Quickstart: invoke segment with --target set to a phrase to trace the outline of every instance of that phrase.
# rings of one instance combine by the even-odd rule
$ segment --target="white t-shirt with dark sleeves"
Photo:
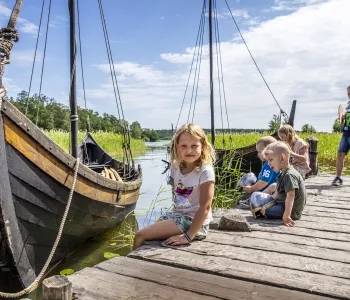
[[[202,165],[199,171],[193,171],[185,175],[181,173],[180,168],[170,168],[171,173],[174,183],[173,213],[174,216],[185,216],[189,217],[193,219],[195,214],[200,206],[200,185],[206,182],[215,182],[215,173],[213,167],[209,165]],[[212,213],[211,208],[203,225],[208,225],[212,220]]]

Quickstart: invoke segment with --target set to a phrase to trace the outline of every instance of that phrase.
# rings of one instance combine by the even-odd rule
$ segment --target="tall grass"
[[[122,135],[118,134],[111,133],[107,132],[100,131],[92,133],[92,134],[101,147],[109,153],[115,156],[120,156],[123,154],[122,145]],[[70,138],[69,132],[58,130],[51,130],[49,131],[44,131],[47,136],[48,136],[56,143],[62,148],[67,151],[69,150]],[[146,146],[144,141],[142,140],[131,139],[131,146],[133,153],[137,155],[145,153],[147,147]],[[78,133],[78,142],[82,141],[86,134],[86,132],[80,131]]]
[[[316,133],[312,134],[304,133],[297,133],[301,138],[305,140],[311,136],[315,136],[319,140],[318,147],[318,159],[321,165],[330,165],[335,164],[339,142],[341,138],[341,133]],[[255,143],[261,137],[270,134],[268,133],[256,133],[235,133],[230,135],[228,134],[223,135],[221,134],[216,136],[215,146],[219,149],[234,149],[250,145]],[[346,157],[345,164],[350,164],[350,157]]]

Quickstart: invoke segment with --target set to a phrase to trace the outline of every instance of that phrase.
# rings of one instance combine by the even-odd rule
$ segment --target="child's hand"
[[[183,234],[179,234],[181,235],[176,235],[169,238],[165,241],[164,240],[164,244],[173,246],[180,245],[189,244],[189,242]]]
[[[285,213],[283,215],[282,221],[283,219],[283,223],[285,226],[292,227],[296,224],[295,223],[292,219],[291,216]]]
[[[251,186],[242,186],[243,190],[247,193],[252,193],[253,191]]]

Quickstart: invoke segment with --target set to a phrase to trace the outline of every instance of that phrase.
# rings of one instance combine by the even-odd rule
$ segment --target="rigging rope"
[[[190,107],[188,116],[187,123],[189,123],[190,111],[191,113],[193,99],[194,91],[195,91],[194,103],[192,115],[192,124],[193,122],[196,105],[197,95],[198,94],[199,78],[200,74],[202,57],[203,49],[203,42],[205,27],[205,14],[204,12],[202,17],[203,19],[201,33],[198,50],[196,63],[195,72],[191,96]],[[206,6],[206,0],[205,1],[204,0]]]
[[[280,110],[282,114],[286,117],[287,117],[287,115],[283,110],[277,100],[269,86],[255,60],[244,38],[233,15],[228,3],[227,0],[225,0],[227,7],[229,11],[237,29],[248,51],[254,63],[264,82],[266,86],[271,94],[273,98]]]
[[[71,204],[76,184],[79,167],[79,158],[77,158],[75,167],[73,180],[65,210],[63,215],[56,239],[54,243],[50,253],[41,271],[37,277],[31,285],[21,291],[14,293],[10,293],[0,292],[0,297],[7,298],[18,298],[24,295],[26,295],[33,291],[38,287],[39,283],[43,277],[54,255],[61,238],[66,220]]]
[[[87,104],[86,95],[85,84],[84,73],[83,60],[82,49],[81,36],[80,17],[80,11],[79,0],[77,0],[77,17],[78,31],[78,38],[79,44],[80,58],[81,70],[82,76],[83,94],[84,98],[85,110],[87,110]],[[87,114],[87,130],[89,133],[90,129],[90,125],[89,114]]]
[[[0,66],[0,79],[1,81],[5,70],[5,65],[10,63],[10,54],[13,44],[13,42],[17,42],[19,39],[18,31],[16,29],[8,28],[9,27],[0,29],[0,61],[1,59]]]
[[[201,29],[201,25],[203,21],[203,13],[205,10],[206,0],[204,0],[202,8],[202,11],[200,20],[200,24],[198,29],[195,47],[195,50],[192,59],[190,70],[186,85],[185,91],[182,102],[180,110],[176,124],[175,129],[176,130],[178,126],[179,121],[182,111],[188,88],[191,75],[194,61],[196,56],[196,51],[200,35]]]
[[[47,44],[48,34],[50,21],[51,9],[52,0],[49,0],[49,5],[47,21],[46,28],[45,43],[44,48],[43,61],[42,65],[40,82],[38,98],[37,114],[36,119],[36,125],[38,125],[39,116],[41,97],[41,92],[43,79],[43,75],[44,71],[46,54]]]
[[[100,14],[106,47],[111,75],[114,93],[117,106],[118,110],[118,114],[120,120],[125,121],[119,88],[115,69],[114,62],[112,54],[106,22],[103,8],[101,0],[98,0]],[[123,164],[125,158],[128,166],[130,163],[129,159],[130,159],[133,166],[135,161],[133,161],[131,148],[129,140],[130,140],[130,132],[128,127],[127,129],[124,125],[120,125],[122,126],[123,144]],[[117,104],[119,99],[119,105]],[[129,143],[127,145],[123,143]],[[129,173],[131,171],[129,167]],[[119,110],[120,105],[120,112]],[[121,116],[120,114],[121,111]]]
[[[31,90],[32,82],[34,71],[36,59],[37,53],[38,45],[40,34],[42,22],[45,0],[42,1],[42,6],[41,11],[39,24],[37,36],[35,49],[34,56],[31,73],[30,81],[29,85],[28,94],[26,102],[27,102],[26,105],[25,116],[27,116],[29,104],[29,99]]]

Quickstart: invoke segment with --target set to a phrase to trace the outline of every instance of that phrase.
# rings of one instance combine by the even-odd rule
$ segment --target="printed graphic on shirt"
[[[269,178],[270,176],[270,170],[263,170],[263,172],[262,176],[266,178]]]
[[[192,207],[191,203],[189,202],[188,198],[191,194],[194,188],[195,187],[186,187],[180,182],[179,182],[175,190],[174,202],[174,206],[178,208],[188,208]]]

